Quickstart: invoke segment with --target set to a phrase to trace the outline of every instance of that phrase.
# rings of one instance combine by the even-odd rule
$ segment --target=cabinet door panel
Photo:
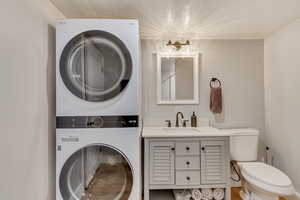
[[[226,171],[225,166],[225,142],[223,141],[201,141],[201,183],[204,184],[217,184],[226,183],[225,176]]]
[[[172,142],[150,142],[150,184],[153,185],[158,185],[165,184],[169,185],[174,184],[174,152],[173,147],[174,149],[174,143]]]

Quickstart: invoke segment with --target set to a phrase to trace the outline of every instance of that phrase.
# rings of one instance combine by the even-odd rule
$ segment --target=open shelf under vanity
[[[175,200],[175,198],[173,194],[172,190],[166,189],[164,190],[150,190],[149,193],[149,199],[152,200]]]
[[[224,200],[230,200],[230,183],[229,176],[230,172],[229,151],[229,137],[198,137],[196,138],[145,138],[144,153],[144,200],[175,200],[173,189],[187,190],[195,188],[201,190],[206,188],[213,189],[220,188],[224,189]]]

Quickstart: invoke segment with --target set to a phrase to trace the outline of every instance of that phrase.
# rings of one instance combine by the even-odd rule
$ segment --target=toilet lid
[[[242,164],[242,173],[243,173],[249,177],[250,177],[257,180],[257,181],[262,182],[266,184],[275,186],[280,187],[288,187],[292,185],[291,181],[287,175],[286,175],[278,169],[264,163],[256,162],[252,162],[250,163],[246,163]]]

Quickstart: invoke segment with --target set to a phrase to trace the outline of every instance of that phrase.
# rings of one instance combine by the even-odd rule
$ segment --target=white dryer
[[[57,158],[56,169],[56,200],[141,200],[141,174],[140,137],[140,130],[136,124],[132,122],[137,120],[133,117],[114,117],[110,116],[101,118],[97,117],[62,117],[57,119],[57,147],[56,154]]]
[[[57,116],[81,116],[126,115],[137,115],[139,108],[139,99],[138,95],[139,85],[138,81],[139,73],[139,29],[137,20],[90,19],[69,19],[58,21],[56,29],[57,33],[56,38],[57,59],[56,64],[56,110]]]

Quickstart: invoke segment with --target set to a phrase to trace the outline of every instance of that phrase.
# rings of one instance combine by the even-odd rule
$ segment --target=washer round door
[[[119,38],[112,34],[104,31],[95,30],[84,32],[76,36],[67,44],[63,50],[60,61],[60,73],[64,83],[70,92],[76,96],[84,100],[94,102],[100,102],[108,100],[120,94],[127,86],[131,76],[132,70],[132,60],[129,51],[123,42]]]
[[[112,147],[104,145],[92,145],[79,150],[70,156],[68,160],[65,163],[60,174],[59,181],[59,187],[63,200],[128,200],[132,189],[133,181],[133,172],[130,164],[125,156],[118,150]]]

